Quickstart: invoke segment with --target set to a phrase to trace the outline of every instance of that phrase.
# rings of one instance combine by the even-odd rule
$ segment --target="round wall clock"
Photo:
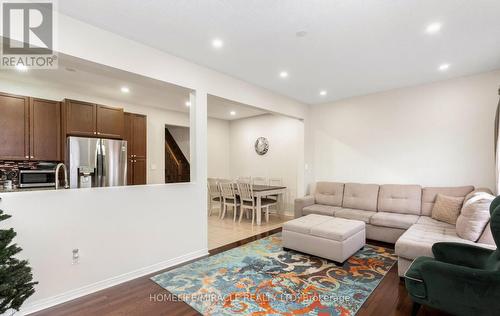
[[[256,140],[255,145],[255,150],[258,155],[264,155],[268,152],[269,148],[269,144],[268,140],[264,137],[260,137]]]

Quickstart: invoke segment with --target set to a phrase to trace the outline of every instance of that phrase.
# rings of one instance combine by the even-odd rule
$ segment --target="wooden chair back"
[[[281,186],[283,185],[283,181],[282,178],[270,178],[269,181],[269,185],[272,186]]]
[[[254,200],[254,197],[252,184],[246,182],[242,182],[238,181],[237,183],[238,191],[240,198],[243,201],[251,201],[253,204]]]
[[[221,196],[225,199],[234,199],[236,198],[236,194],[234,188],[234,184],[231,182],[220,182],[219,185]]]
[[[221,195],[218,183],[215,179],[209,179],[208,184],[208,191],[209,195],[211,198],[216,197],[220,197]]]
[[[253,177],[252,180],[252,184],[257,185],[268,185],[269,183],[267,178],[265,177]]]
[[[252,183],[252,177],[241,176],[237,178],[237,182],[248,183]]]

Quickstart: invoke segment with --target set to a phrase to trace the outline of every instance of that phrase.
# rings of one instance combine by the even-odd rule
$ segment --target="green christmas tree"
[[[25,300],[35,292],[34,287],[38,282],[33,282],[33,278],[32,273],[27,261],[16,259],[14,256],[19,253],[22,249],[12,242],[17,233],[11,228],[9,229],[0,229],[0,315],[8,311],[19,310]],[[5,214],[0,208],[0,223],[12,216]]]

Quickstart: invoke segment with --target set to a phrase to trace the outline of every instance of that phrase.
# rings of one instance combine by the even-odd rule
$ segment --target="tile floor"
[[[267,224],[264,218],[261,226],[251,225],[251,219],[243,218],[241,223],[233,222],[232,212],[230,211],[222,221],[218,217],[218,210],[214,210],[214,213],[208,217],[208,238],[209,250],[217,248],[252,236],[264,232],[280,227],[285,222],[292,219],[293,217],[275,214],[270,214],[269,222]]]

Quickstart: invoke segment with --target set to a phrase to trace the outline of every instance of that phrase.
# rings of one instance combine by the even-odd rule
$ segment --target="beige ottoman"
[[[365,232],[365,223],[362,221],[352,220],[321,215],[312,214],[289,221],[284,224],[282,233],[283,241],[283,247],[295,250],[331,260],[342,263],[364,246],[366,241]]]

